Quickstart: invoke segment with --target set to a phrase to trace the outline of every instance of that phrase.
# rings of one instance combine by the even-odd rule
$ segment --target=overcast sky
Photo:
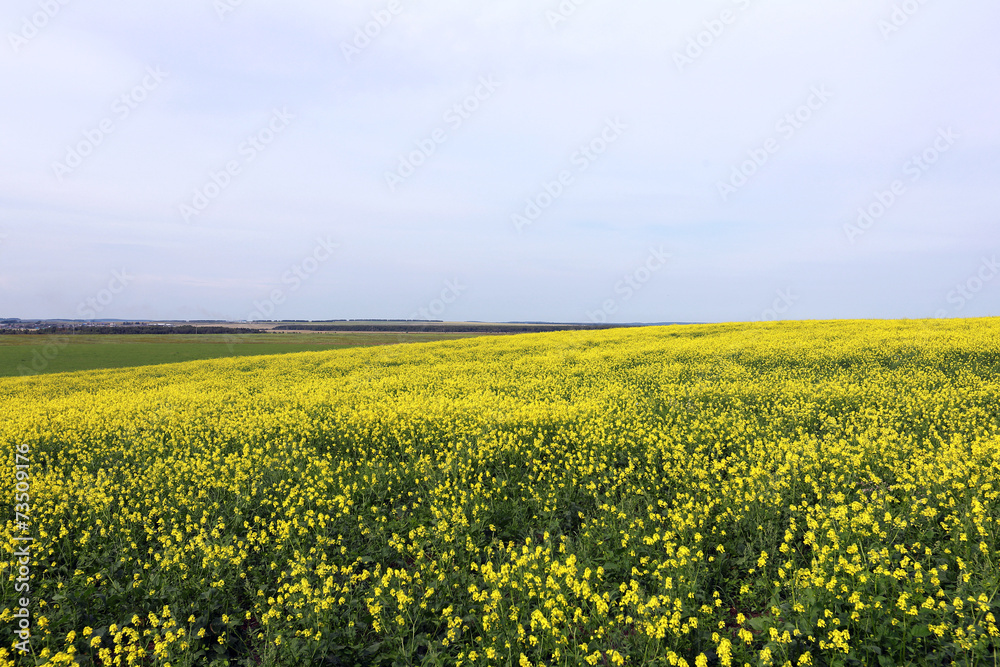
[[[165,0],[151,1],[5,0],[0,16],[0,318],[283,319],[392,318],[637,322],[836,318],[963,317],[1000,314],[1000,268],[995,264],[1000,216],[1000,6],[993,0],[729,0],[689,2],[585,0],[373,0],[369,1]]]

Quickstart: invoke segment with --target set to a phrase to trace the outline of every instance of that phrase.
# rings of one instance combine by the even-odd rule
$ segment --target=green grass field
[[[263,355],[392,344],[435,341],[470,337],[478,334],[422,333],[405,334],[354,332],[243,334],[231,336],[220,334],[91,335],[50,336],[46,335],[0,335],[0,377],[140,366],[235,356]]]

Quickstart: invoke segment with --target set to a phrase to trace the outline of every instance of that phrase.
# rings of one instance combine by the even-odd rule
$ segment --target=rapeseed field
[[[860,321],[681,326],[538,334],[0,379],[4,565],[0,621],[0,665],[689,665],[998,665],[1000,598],[1000,321],[982,319],[914,322]]]

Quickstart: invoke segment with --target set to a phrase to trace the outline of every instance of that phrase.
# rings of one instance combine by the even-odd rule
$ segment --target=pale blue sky
[[[1000,271],[994,265],[1000,218],[1000,46],[995,37],[1000,7],[992,1],[732,0],[695,3],[507,0],[494,2],[187,0],[165,2],[8,0],[0,12],[0,90],[0,316],[194,319],[411,317],[423,312],[445,320],[716,321],[792,318],[975,316],[1000,314]]]

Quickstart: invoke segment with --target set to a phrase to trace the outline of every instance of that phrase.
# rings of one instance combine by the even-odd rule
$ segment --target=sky
[[[1000,115],[999,5],[993,0],[729,0],[690,2],[583,0],[364,0],[150,0],[6,0],[0,13],[0,317],[99,319],[413,319],[580,322],[709,322],[793,319],[974,317],[1000,314]]]

